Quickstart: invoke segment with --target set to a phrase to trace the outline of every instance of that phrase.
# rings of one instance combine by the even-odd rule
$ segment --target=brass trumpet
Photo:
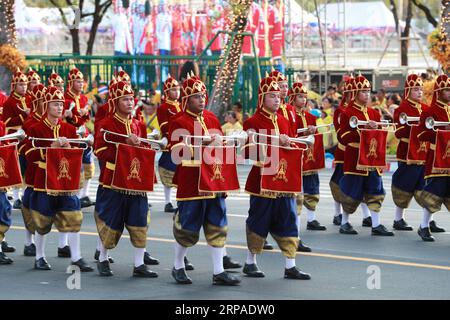
[[[251,130],[251,142],[254,144],[269,146],[278,146],[280,145],[273,144],[263,143],[256,141],[255,137],[263,137],[277,140],[281,139],[279,135],[271,135],[254,132],[255,131]],[[314,145],[315,139],[313,135],[310,135],[304,138],[302,137],[295,138],[289,137],[288,138],[289,143],[300,143],[305,144],[308,146]]]
[[[0,137],[0,141],[10,140],[15,139],[19,141],[23,140],[26,136],[25,132],[23,129],[19,129],[19,130],[13,133],[5,135]]]
[[[329,127],[333,127],[335,126],[331,123],[332,124],[326,124],[314,126],[314,127],[316,130],[320,128]],[[310,129],[308,128],[302,128],[297,130],[297,133],[301,133],[306,132]]]
[[[399,120],[400,124],[405,125],[403,124],[412,125],[411,121],[412,122],[418,122],[420,121],[420,117],[415,117],[409,116],[408,117],[406,113],[401,113],[399,116]]]
[[[74,138],[66,138],[67,142],[71,143],[72,144],[83,144],[86,146],[81,149],[86,149],[91,145],[94,143],[94,138],[91,134],[87,136],[89,137],[83,138],[78,138],[80,139]],[[45,138],[32,137],[28,138],[32,141],[32,145],[34,148],[41,149],[45,149],[49,147],[39,147],[35,145],[36,140],[37,141],[42,141],[53,142],[60,141],[62,137],[58,138]]]
[[[351,128],[357,128],[360,126],[364,126],[368,124],[369,124],[370,121],[359,120],[356,116],[352,116],[349,121],[349,124]],[[378,125],[382,126],[386,128],[385,130],[386,130],[390,127],[393,127],[395,130],[395,124],[387,122],[388,121],[382,121],[378,122],[375,122],[376,125]]]
[[[162,150],[166,147],[168,143],[167,138],[163,138],[159,140],[149,139],[138,137],[137,137],[140,142],[143,143],[150,145],[153,150],[158,151]],[[109,131],[109,130],[102,129],[99,131],[103,132],[103,136],[105,141],[109,143],[118,144],[118,142],[117,142],[112,141],[106,138],[107,134],[109,134],[125,138],[129,138],[130,136],[125,134],[121,134],[116,132]]]
[[[234,142],[234,146],[236,147],[240,147],[241,145],[241,141],[245,141],[248,137],[246,132],[244,131],[241,131],[237,132],[233,132],[232,134],[225,136],[218,135],[217,137],[223,141],[224,142]],[[208,136],[182,135],[184,145],[185,144],[191,147],[196,147],[197,145],[192,144],[192,139],[197,139],[202,141],[203,142],[208,142],[212,141],[212,136],[206,135]]]
[[[440,121],[436,121],[431,117],[427,117],[425,121],[425,125],[427,129],[431,129],[435,131],[436,131],[435,127],[448,126],[450,126],[450,122]]]

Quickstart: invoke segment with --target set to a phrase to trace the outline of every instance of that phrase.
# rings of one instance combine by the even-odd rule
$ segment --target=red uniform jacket
[[[180,105],[177,101],[175,102],[167,99],[157,108],[157,117],[162,137],[166,137],[169,142],[169,129],[171,120],[175,117],[181,114],[182,110]],[[167,149],[162,151],[169,151]]]
[[[15,132],[22,127],[25,120],[28,116],[25,110],[29,109],[26,104],[26,97],[19,96],[18,94],[14,92],[9,97],[5,102],[3,106],[3,112],[2,119],[6,126],[7,133],[11,133]]]
[[[277,114],[282,116],[286,118],[289,122],[294,133],[297,127],[296,122],[296,112],[295,107],[289,104],[281,103],[279,108],[277,112]]]
[[[340,118],[340,132],[342,144],[345,146],[344,161],[344,174],[348,174],[368,176],[369,171],[356,170],[359,153],[360,134],[357,128],[350,128],[349,121],[352,116],[356,116],[360,120],[364,121],[373,120],[379,123],[380,119],[380,114],[372,108],[367,108],[359,105],[353,100],[346,109],[342,111]],[[381,175],[381,170],[377,173]]]
[[[272,114],[263,109],[259,109],[253,116],[244,122],[243,128],[245,131],[252,129],[257,132],[273,135],[284,134],[294,137],[289,121],[285,118],[276,114]],[[246,182],[245,190],[248,194],[264,197],[270,197],[266,195],[261,195],[261,190],[260,186],[261,180],[261,169],[262,165],[258,162],[263,160],[258,151],[257,158],[252,160],[259,161],[253,165]],[[250,158],[249,149],[253,145],[251,142],[243,147],[244,158],[248,159]],[[266,142],[270,144],[270,139]]]
[[[25,174],[25,184],[30,187],[34,188],[34,183],[35,173],[37,169],[37,163],[28,163]],[[37,115],[36,113],[32,113],[27,119],[24,123],[22,128],[29,137],[30,135],[30,128],[40,123],[42,119],[41,116]],[[25,156],[27,149],[27,139],[25,139],[19,144],[18,148],[19,154]]]
[[[342,144],[341,139],[341,133],[340,118],[342,113],[346,107],[346,104],[344,107],[340,107],[335,110],[333,117],[333,124],[336,131],[337,138],[338,140],[338,144],[335,150],[334,157],[335,157],[334,162],[337,163],[343,163],[344,161],[345,146]]]
[[[317,120],[315,116],[308,112],[298,112],[297,110],[296,115],[296,125],[294,133],[295,131],[296,136],[305,136],[309,134],[307,132],[303,133],[297,134],[297,129],[301,129],[306,128],[309,126],[316,126]]]
[[[116,151],[116,144],[107,142],[104,139],[103,133],[100,132],[96,133],[94,147],[95,145],[95,155],[106,164],[102,169],[100,175],[99,180],[103,187],[110,187],[115,167]],[[128,135],[133,134],[146,139],[146,131],[142,132],[139,123],[136,119],[132,118],[125,120],[120,117],[117,113],[112,114],[103,119],[101,128],[113,132]],[[120,143],[125,143],[126,138],[115,136],[111,134],[108,134],[106,139]]]
[[[450,122],[450,107],[442,102],[438,101],[436,103],[431,105],[427,110],[423,111],[420,117],[419,130],[420,132],[418,136],[419,141],[426,141],[430,142],[430,150],[427,155],[427,158],[425,166],[425,178],[440,176],[450,176],[447,174],[432,174],[432,169],[434,158],[435,153],[436,131],[429,129],[427,129],[425,125],[425,121],[428,117],[432,117],[435,121],[439,121]]]
[[[179,154],[183,160],[177,166],[173,180],[173,182],[177,187],[177,200],[181,201],[203,199],[210,199],[215,197],[215,195],[201,195],[198,189],[198,185],[200,170],[200,164],[193,161],[195,157],[184,153],[185,147],[181,152],[179,147],[184,145],[182,137],[177,137],[178,130],[185,130],[184,134],[197,135],[208,135],[214,133],[222,135],[221,126],[219,121],[213,113],[205,110],[198,116],[187,109],[182,113],[170,122],[169,134],[170,148],[174,153]],[[198,129],[194,132],[194,128]]]
[[[394,122],[398,125],[395,134],[396,138],[399,139],[399,142],[397,150],[397,160],[403,162],[407,162],[407,155],[411,130],[411,126],[407,124],[401,125],[399,121],[399,117],[401,113],[405,113],[409,116],[414,117],[420,117],[421,113],[429,108],[428,106],[422,103],[415,103],[407,99],[408,100],[402,100],[399,107],[394,111]]]
[[[35,164],[34,183],[34,190],[39,191],[46,191],[45,187],[46,177],[46,149],[38,148],[33,147],[31,140],[26,139],[26,145],[24,148],[24,152],[26,156],[28,167],[31,170],[30,164]],[[28,137],[51,138],[65,137],[68,138],[77,138],[76,129],[73,125],[67,123],[59,120],[57,125],[52,125],[46,118],[38,123],[30,127],[28,131],[29,132]],[[36,145],[45,147],[50,146],[52,142],[36,141]]]
[[[79,110],[85,107],[88,103],[88,99],[85,95],[81,94],[77,96],[69,90],[65,94],[65,103],[63,112],[69,109],[72,102],[74,102],[75,106],[72,110],[73,117],[66,119],[69,123],[77,127],[84,125],[88,121],[90,117],[88,113],[83,116],[80,115]]]

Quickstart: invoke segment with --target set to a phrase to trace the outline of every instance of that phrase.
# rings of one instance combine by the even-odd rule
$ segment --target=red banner
[[[433,162],[432,173],[450,174],[450,131],[446,130],[438,130],[436,136],[436,148],[434,154],[434,158]]]
[[[220,147],[214,146],[209,146],[202,148],[202,159],[200,167],[200,171],[198,187],[200,192],[222,192],[235,191],[240,189],[239,181],[237,172],[236,161],[236,152],[235,147],[231,146]]]
[[[261,192],[264,193],[274,194],[281,193],[300,193],[302,190],[302,164],[303,150],[299,149],[291,149],[271,146],[268,153],[270,156],[266,157],[261,173]]]
[[[75,194],[80,188],[80,177],[82,161],[83,149],[79,148],[47,148],[46,153],[46,189],[48,193],[59,194],[64,194],[68,193]]]
[[[429,142],[423,142],[419,141],[417,137],[420,132],[419,126],[416,125],[411,126],[411,131],[407,155],[407,164],[423,164],[426,162],[427,154],[429,147]]]
[[[115,168],[111,185],[114,188],[134,192],[149,192],[153,191],[155,174],[154,165],[156,151],[152,150],[153,149],[132,146],[124,144],[118,144],[116,154]]]
[[[323,134],[319,133],[314,135],[314,144],[307,149],[304,153],[303,160],[303,174],[320,170],[325,168],[325,152],[323,140]]]
[[[386,168],[386,156],[387,130],[378,130],[360,129],[360,140],[359,155],[357,165],[357,170],[382,169]]]
[[[5,188],[10,187],[17,186],[22,184],[22,178],[18,158],[17,146],[14,144],[9,145],[0,146],[0,188]]]

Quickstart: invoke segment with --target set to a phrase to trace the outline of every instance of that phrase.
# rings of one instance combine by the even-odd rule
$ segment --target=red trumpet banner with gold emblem
[[[200,168],[198,187],[200,192],[210,193],[211,192],[225,192],[236,191],[240,189],[237,171],[236,160],[236,150],[234,146],[204,146],[201,151],[202,156]]]
[[[5,188],[9,187],[18,186],[22,184],[22,178],[18,158],[17,146],[14,144],[8,145],[0,146],[0,188]]]
[[[427,157],[427,153],[429,149],[429,142],[423,142],[419,141],[417,136],[420,132],[420,129],[418,125],[412,125],[411,128],[410,140],[409,140],[407,156],[407,164],[416,164],[421,165],[425,163]]]
[[[275,146],[268,146],[268,152],[261,170],[261,193],[272,194],[296,194],[302,192],[302,167],[303,149],[295,148],[286,148]]]
[[[46,192],[53,194],[73,194],[77,193],[80,187],[80,177],[82,162],[83,149],[79,148],[46,148]]]
[[[304,151],[303,162],[303,174],[310,172],[314,172],[325,168],[325,152],[323,140],[323,134],[319,133],[314,135],[314,144],[308,147],[306,151]]]
[[[115,168],[112,180],[111,187],[118,189],[133,192],[151,192],[154,188],[154,177],[155,173],[154,166],[155,156],[156,152],[152,149],[122,144],[118,144],[116,154]]]
[[[450,174],[450,130],[438,130],[436,134],[436,139],[435,143],[436,147],[434,154],[433,166],[432,167],[432,173]]]
[[[366,129],[360,129],[360,143],[357,167],[358,170],[381,169],[386,168],[386,152],[387,136],[388,130]]]

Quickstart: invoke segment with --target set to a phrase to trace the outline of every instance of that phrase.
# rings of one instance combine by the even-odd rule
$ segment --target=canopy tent
[[[284,0],[287,2],[285,6],[286,11],[285,16],[286,17],[291,17],[291,24],[295,24],[295,25],[299,24],[301,25],[303,21],[304,26],[305,25],[313,24],[317,24],[317,20],[316,16],[303,9],[297,2],[296,0]],[[288,11],[290,7],[290,14]],[[303,18],[302,16],[303,13]]]

